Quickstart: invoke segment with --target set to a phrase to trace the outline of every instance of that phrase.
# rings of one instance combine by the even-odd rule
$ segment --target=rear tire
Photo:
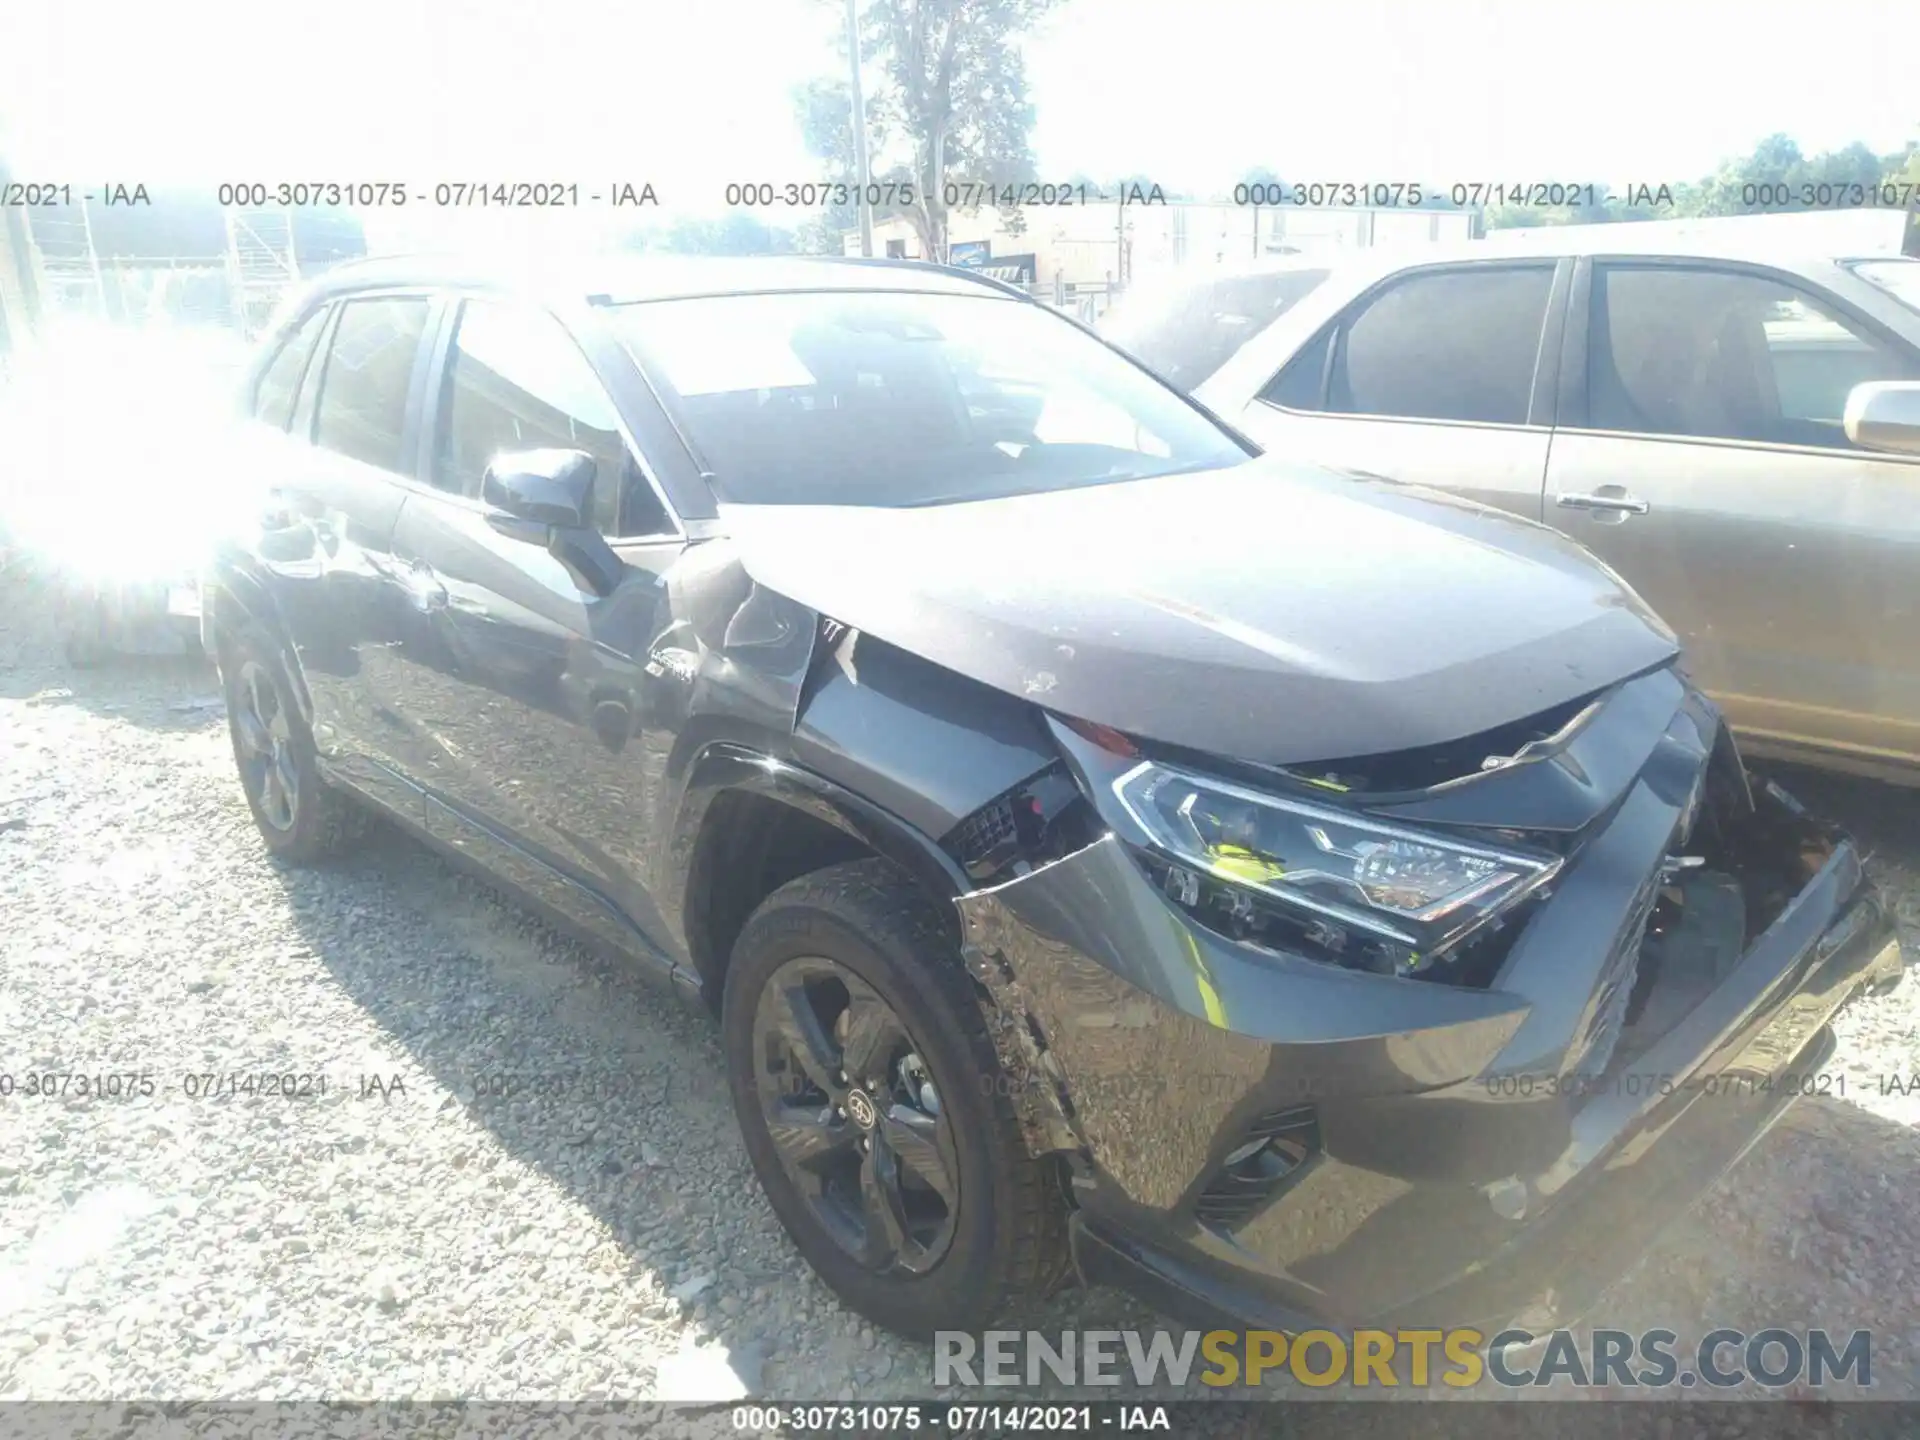
[[[294,691],[277,643],[258,625],[247,625],[222,650],[221,672],[231,740],[243,791],[268,850],[292,864],[310,864],[337,856],[364,833],[369,813],[345,793],[327,784],[320,772],[312,735],[293,698]]]
[[[896,1332],[924,1340],[936,1329],[981,1330],[1017,1302],[1049,1293],[1066,1272],[1065,1206],[1053,1164],[1028,1153],[974,990],[936,907],[902,872],[883,860],[862,860],[815,871],[776,890],[749,918],[732,951],[721,1012],[730,1088],[750,1159],[777,1216],[815,1271],[854,1311]],[[806,1059],[791,1039],[812,1040]]]

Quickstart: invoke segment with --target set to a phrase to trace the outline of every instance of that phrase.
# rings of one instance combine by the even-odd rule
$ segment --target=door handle
[[[449,604],[449,593],[429,566],[415,560],[403,571],[400,578],[411,602],[418,611],[431,614],[446,610]]]
[[[1634,497],[1616,487],[1606,487],[1599,493],[1567,493],[1556,496],[1556,502],[1559,507],[1578,509],[1623,517],[1630,515],[1644,515],[1650,513],[1650,503]]]

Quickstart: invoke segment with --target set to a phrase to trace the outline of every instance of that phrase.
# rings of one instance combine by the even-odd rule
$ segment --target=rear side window
[[[1750,272],[1668,266],[1605,266],[1596,271],[1589,338],[1589,423],[1592,428],[1633,433],[1849,448],[1841,422],[1852,387],[1871,381],[1920,379],[1920,358],[1874,335],[1806,293],[1773,278]]]
[[[284,341],[261,375],[255,391],[254,416],[278,429],[287,429],[302,376],[322,330],[325,313],[324,306],[308,315]]]
[[[1294,357],[1260,394],[1259,399],[1284,408],[1303,411],[1316,411],[1324,408],[1329,354],[1335,331],[1329,327]]]
[[[352,459],[393,472],[407,472],[402,451],[410,381],[429,313],[429,302],[424,296],[357,299],[344,304],[329,347],[318,401],[315,442]]]
[[[1325,268],[1219,278],[1156,294],[1143,293],[1117,305],[1099,328],[1104,337],[1130,352],[1172,384],[1189,391],[1211,377],[1251,339],[1322,283],[1329,273]]]
[[[656,535],[674,528],[639,469],[619,430],[615,407],[589,361],[559,322],[546,313],[520,305],[473,300],[463,306],[445,380],[431,481],[436,487],[471,497],[479,496],[486,465],[499,453],[538,448],[579,449],[595,460],[594,502],[596,525],[606,535]]]
[[[1331,333],[1331,365],[1317,344],[1298,357],[1267,391],[1268,396],[1313,394],[1308,375],[1294,376],[1294,366],[1326,372],[1325,406],[1327,412],[1496,424],[1524,424],[1527,418],[1553,276],[1552,264],[1477,268],[1413,273],[1365,300]]]

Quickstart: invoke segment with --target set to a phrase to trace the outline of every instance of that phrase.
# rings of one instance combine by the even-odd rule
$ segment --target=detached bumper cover
[[[1522,937],[1492,990],[1372,976],[1237,944],[1191,921],[1161,896],[1114,836],[960,904],[970,966],[998,1003],[998,1044],[1034,1148],[1066,1152],[1074,1179],[1076,1256],[1089,1279],[1124,1283],[1169,1313],[1201,1324],[1226,1318],[1275,1328],[1492,1325],[1577,1316],[1813,1082],[1832,1044],[1827,1020],[1856,990],[1898,977],[1901,955],[1852,845],[1843,841],[1721,978],[1644,1051],[1592,1075],[1578,1072],[1579,1040],[1594,1019],[1589,990],[1671,833],[1684,796],[1639,781]],[[1289,1124],[1312,1136],[1307,1154],[1249,1204],[1220,1205],[1222,1166],[1253,1137]]]

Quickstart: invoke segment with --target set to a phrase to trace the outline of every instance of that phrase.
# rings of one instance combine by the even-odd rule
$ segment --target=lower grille
[[[1229,1158],[1195,1202],[1196,1218],[1215,1228],[1230,1228],[1242,1223],[1296,1177],[1320,1151],[1320,1138],[1316,1112],[1310,1104],[1267,1112],[1249,1125]]]
[[[947,849],[958,857],[963,865],[971,864],[1017,842],[1017,827],[1013,797],[1006,795],[983,807],[957,826],[946,841]]]

